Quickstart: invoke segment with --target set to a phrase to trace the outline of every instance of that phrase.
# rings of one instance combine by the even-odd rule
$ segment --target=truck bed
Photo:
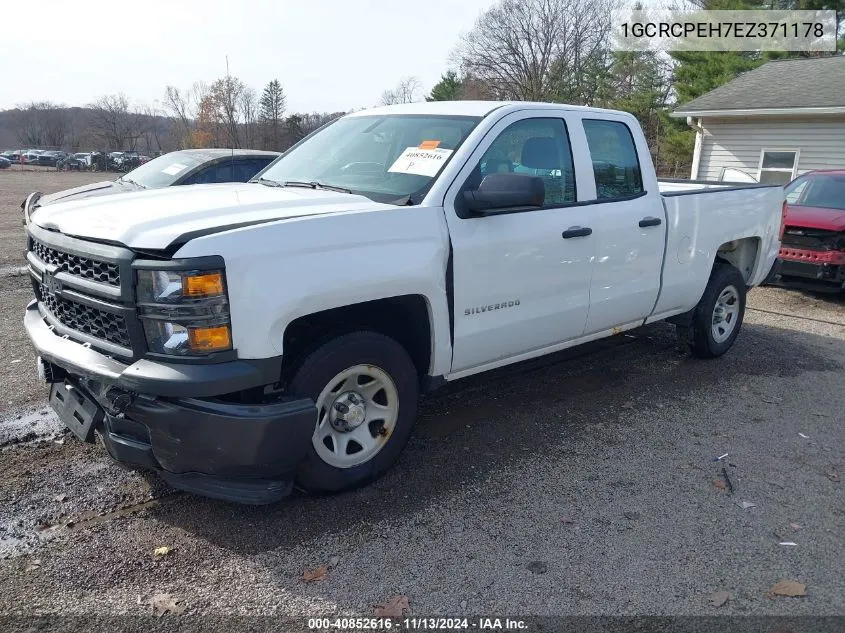
[[[782,207],[784,198],[782,186],[776,185],[711,181],[673,180],[657,180],[663,200],[668,227],[665,261],[660,296],[650,321],[695,305],[704,289],[714,260],[721,251],[728,260],[741,259],[735,263],[745,277],[748,286],[758,285],[765,277],[780,247],[779,234],[781,214],[771,212]],[[738,253],[736,243],[750,238],[757,241],[753,249]]]
[[[658,179],[658,185],[660,193],[665,196],[681,195],[707,192],[714,189],[721,191],[727,190],[780,187],[782,185],[776,185],[742,182],[703,180],[673,179]]]

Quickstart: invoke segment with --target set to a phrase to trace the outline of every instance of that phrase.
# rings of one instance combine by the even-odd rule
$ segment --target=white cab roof
[[[528,108],[584,111],[600,113],[627,114],[620,111],[566,104],[518,101],[468,101],[437,101],[400,104],[376,107],[347,114],[348,117],[361,116],[404,114],[429,115],[476,116],[482,117],[500,108],[505,112]]]

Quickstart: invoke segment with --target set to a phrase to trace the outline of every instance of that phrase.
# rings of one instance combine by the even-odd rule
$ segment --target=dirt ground
[[[21,202],[34,190],[47,194],[81,185],[108,179],[115,179],[117,175],[109,173],[75,172],[59,172],[54,169],[14,166],[0,171],[0,339],[4,343],[0,348],[0,407],[11,411],[34,401],[42,394],[33,372],[34,362],[29,343],[19,335],[25,306],[32,299],[32,291],[27,277],[14,274],[17,269],[25,265],[24,253],[26,246],[25,234],[22,224]]]
[[[42,168],[13,166],[0,171],[0,271],[10,267],[24,265],[25,240],[21,225],[22,215],[20,206],[26,196],[35,191],[47,194],[90,183],[117,178],[118,174],[96,172],[60,171],[49,168]]]
[[[152,614],[156,595],[165,593],[184,614],[258,615],[374,614],[374,605],[406,595],[413,615],[750,615],[845,616],[845,489],[845,299],[775,288],[753,289],[742,331],[734,348],[722,358],[704,362],[678,352],[672,327],[659,323],[578,349],[459,382],[423,400],[417,428],[397,467],[375,484],[351,493],[321,498],[298,496],[269,507],[238,506],[177,493],[155,479],[114,465],[101,446],[82,445],[62,429],[47,410],[20,322],[29,291],[24,278],[0,277],[1,347],[0,365],[0,614]],[[3,205],[2,251],[21,245],[18,203],[30,189],[53,190],[83,181],[79,174],[0,174]],[[769,590],[781,580],[800,582],[805,596],[776,596]],[[327,566],[321,581],[304,582],[302,573]]]

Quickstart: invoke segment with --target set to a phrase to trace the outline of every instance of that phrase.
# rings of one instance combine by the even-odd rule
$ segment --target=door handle
[[[588,236],[592,234],[592,229],[588,227],[573,226],[566,230],[562,232],[562,238],[565,239]]]
[[[662,223],[662,219],[648,216],[644,218],[639,221],[639,227],[646,227],[657,226]]]

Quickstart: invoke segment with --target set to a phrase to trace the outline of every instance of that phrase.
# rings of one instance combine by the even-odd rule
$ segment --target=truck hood
[[[29,219],[38,226],[72,236],[122,244],[130,248],[147,249],[163,249],[184,238],[185,234],[212,233],[255,223],[342,212],[396,208],[391,205],[377,203],[363,196],[323,190],[272,187],[251,183],[216,184],[182,186],[135,192],[116,196],[102,196],[56,203],[37,208]]]
[[[42,196],[39,199],[39,205],[43,206],[47,204],[52,204],[59,201],[65,201],[73,199],[79,199],[109,194],[135,191],[138,189],[130,185],[123,185],[115,181],[102,181],[73,188]]]
[[[787,205],[786,220],[787,225],[809,228],[837,231],[845,231],[845,210],[820,207],[799,206],[795,205]]]

